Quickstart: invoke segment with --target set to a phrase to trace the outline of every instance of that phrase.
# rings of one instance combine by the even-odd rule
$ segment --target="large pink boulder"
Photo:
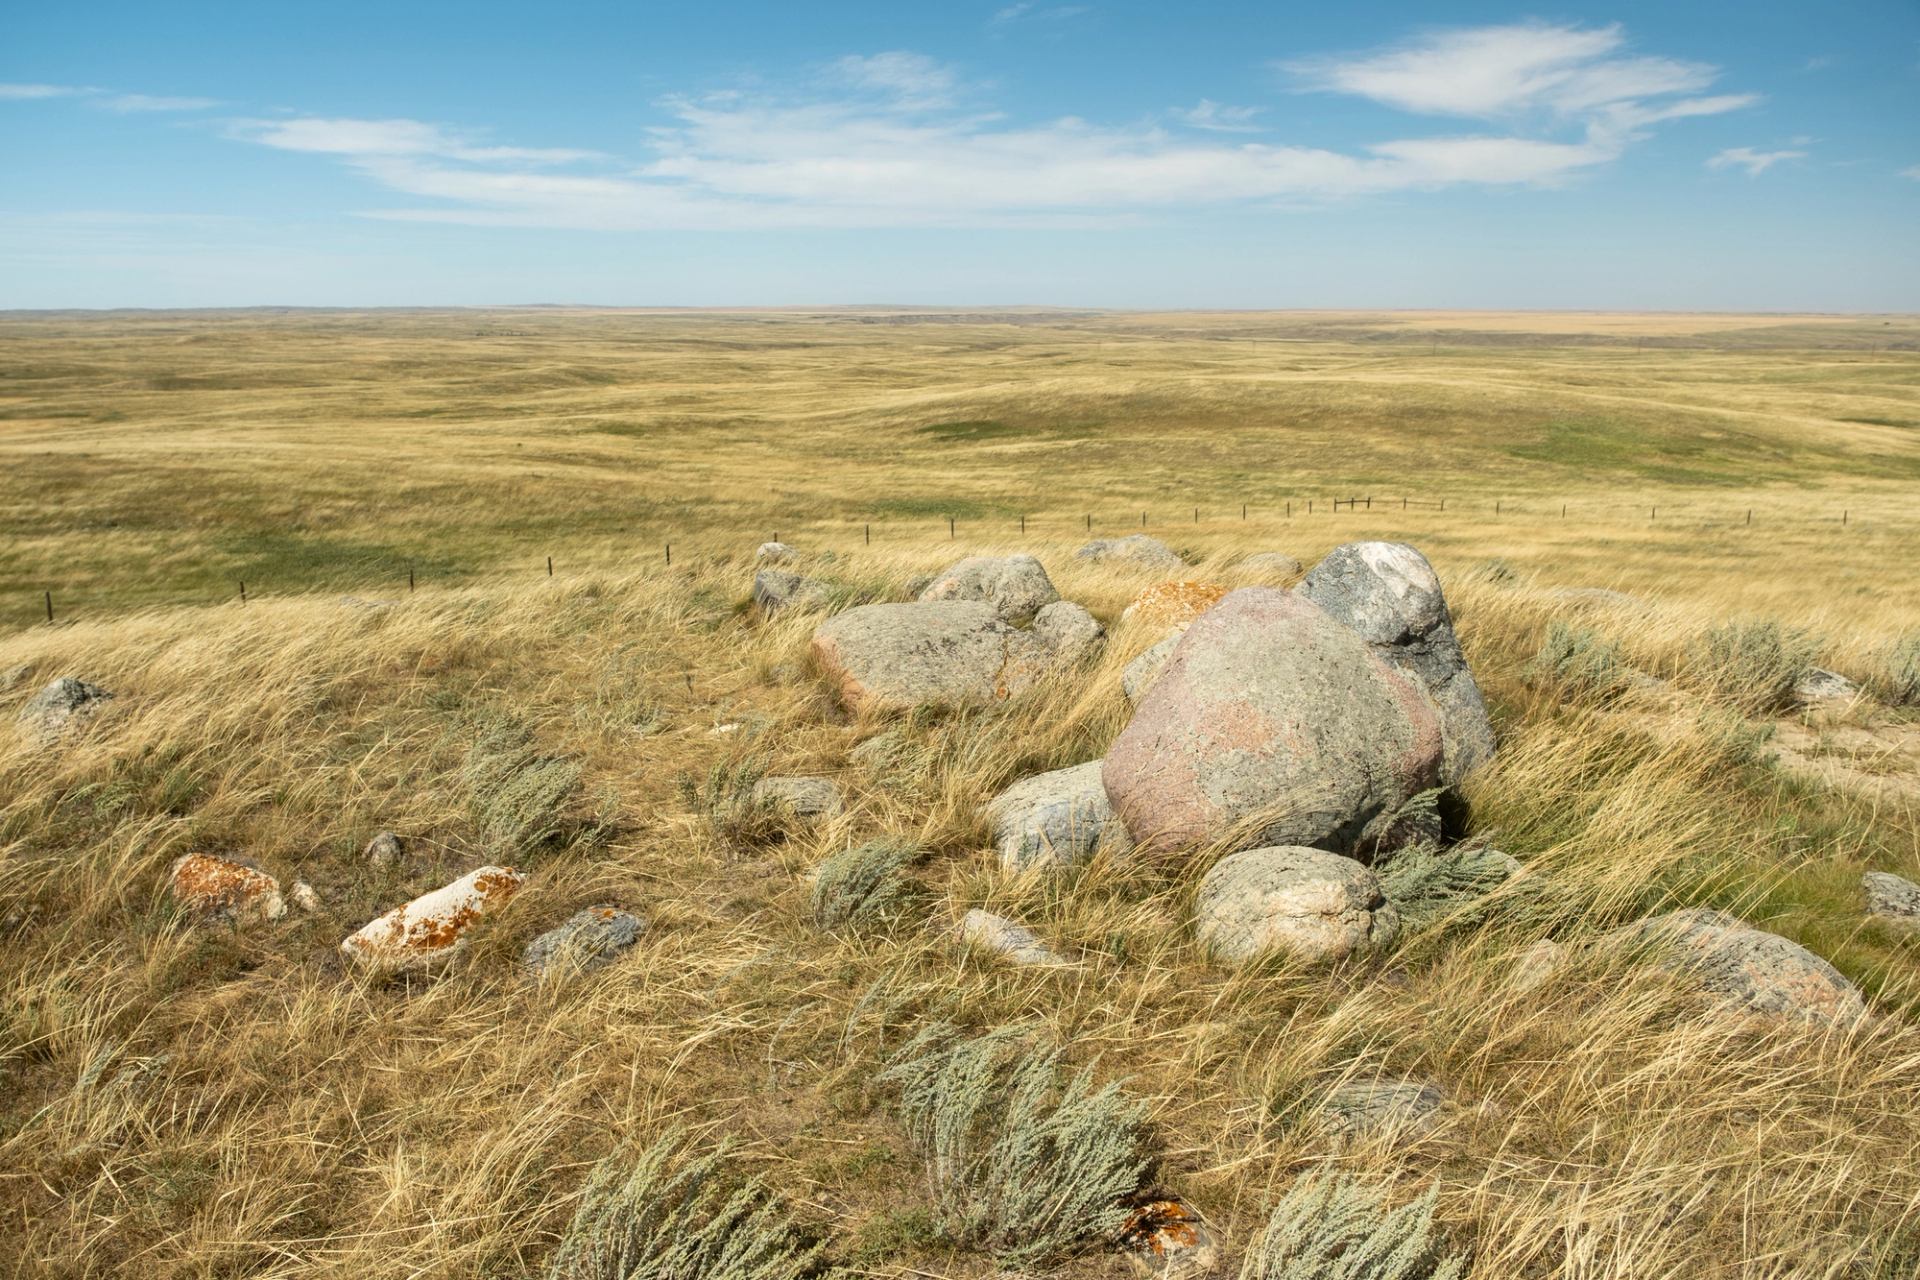
[[[1398,820],[1410,799],[1437,786],[1444,749],[1439,715],[1422,682],[1380,657],[1362,638],[1311,601],[1272,587],[1236,590],[1190,625],[1104,760],[1102,779],[1110,799],[1135,841],[1151,849],[1221,842],[1234,849],[1290,844],[1367,855],[1400,842],[1409,827]]]

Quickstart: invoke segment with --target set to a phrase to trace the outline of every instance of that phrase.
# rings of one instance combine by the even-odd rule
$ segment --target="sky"
[[[1686,0],[1547,10],[1472,3],[835,3],[258,3],[12,1],[0,38],[0,308],[572,304],[639,306],[827,305],[1920,311],[1920,0]]]

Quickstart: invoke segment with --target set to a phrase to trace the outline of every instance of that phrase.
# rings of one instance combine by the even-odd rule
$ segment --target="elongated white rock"
[[[485,866],[386,913],[344,940],[340,949],[349,959],[368,967],[398,972],[423,969],[452,956],[477,918],[505,903],[524,884],[525,876],[511,867]]]

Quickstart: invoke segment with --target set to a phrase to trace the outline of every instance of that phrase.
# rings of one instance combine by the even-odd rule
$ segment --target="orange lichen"
[[[215,855],[195,853],[186,855],[176,861],[171,872],[172,894],[182,906],[204,913],[237,912],[257,904],[278,891],[278,882],[263,872]]]
[[[1140,622],[1157,625],[1184,625],[1199,617],[1227,594],[1229,589],[1220,583],[1187,580],[1161,582],[1144,589],[1126,610],[1126,617]]]
[[[345,948],[355,954],[421,958],[452,948],[485,911],[513,896],[525,878],[512,868],[487,867],[474,874],[468,883],[456,882],[387,913],[346,941]]]
[[[1120,1240],[1124,1248],[1158,1257],[1176,1254],[1196,1247],[1202,1241],[1198,1216],[1181,1200],[1175,1197],[1150,1200],[1133,1208],[1120,1231]]]

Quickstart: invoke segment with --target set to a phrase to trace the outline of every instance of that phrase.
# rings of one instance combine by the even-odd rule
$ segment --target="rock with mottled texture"
[[[756,550],[755,557],[757,562],[765,564],[781,564],[791,562],[796,554],[793,548],[781,541],[770,541],[762,543]]]
[[[1061,599],[1040,561],[1031,555],[1018,554],[1004,557],[975,556],[962,559],[937,575],[917,596],[920,601],[953,600],[976,601],[988,604],[1001,619],[1017,625],[1028,623],[1043,608]]]
[[[476,920],[505,904],[521,887],[526,877],[512,867],[486,866],[402,905],[369,923],[343,941],[341,951],[350,960],[370,969],[391,973],[411,972],[431,968],[451,958],[460,949]]]
[[[770,614],[789,609],[819,609],[827,603],[830,589],[824,583],[797,573],[778,569],[764,569],[756,573],[753,588],[753,602],[764,612]]]
[[[1534,990],[1550,981],[1564,959],[1565,948],[1554,940],[1543,938],[1533,944],[1517,958],[1507,983],[1514,990],[1522,993]]]
[[[1059,601],[1039,609],[1033,621],[1031,634],[1043,644],[1055,662],[1064,665],[1076,664],[1096,652],[1105,638],[1105,628],[1081,605],[1068,601]]]
[[[958,936],[963,943],[999,953],[1013,963],[1023,965],[1047,965],[1064,963],[1063,958],[1042,943],[1032,931],[1009,919],[980,909],[972,909],[965,915],[958,929]]]
[[[1862,886],[1865,893],[1868,913],[1876,918],[1920,929],[1920,885],[1894,874],[1882,872],[1869,872],[1862,876]]]
[[[1303,572],[1304,567],[1300,561],[1293,556],[1278,552],[1262,552],[1244,557],[1239,563],[1241,568],[1281,577],[1296,577]]]
[[[1414,1137],[1434,1127],[1445,1099],[1443,1091],[1428,1081],[1409,1079],[1382,1079],[1350,1082],[1335,1087],[1323,1102],[1320,1113],[1324,1128],[1337,1139],[1346,1140],[1388,1135],[1403,1138]]]
[[[185,911],[204,920],[223,920],[240,925],[280,920],[288,909],[277,880],[262,870],[239,861],[210,854],[194,853],[175,859],[169,871],[169,890],[174,902]]]
[[[1421,680],[1438,708],[1446,746],[1441,780],[1453,785],[1493,756],[1495,741],[1482,696],[1461,651],[1436,573],[1421,552],[1405,543],[1361,542],[1338,546],[1317,564],[1297,590],[1360,635],[1378,655]]]
[[[1122,618],[1142,625],[1184,627],[1228,594],[1228,588],[1222,584],[1204,581],[1179,580],[1156,583],[1142,590],[1123,611]]]
[[[1122,671],[1122,690],[1129,703],[1137,705],[1148,689],[1161,673],[1168,659],[1184,633],[1184,629],[1176,629],[1134,658]]]
[[[1097,539],[1088,543],[1075,552],[1075,558],[1096,563],[1114,564],[1134,568],[1166,571],[1185,568],[1185,561],[1163,542],[1144,534],[1133,534],[1115,539]]]
[[[100,687],[73,677],[60,677],[49,684],[25,704],[17,717],[21,731],[44,746],[51,744],[95,715],[114,695]]]
[[[395,832],[383,831],[376,834],[364,848],[363,857],[376,870],[389,871],[399,866],[404,857],[403,843]]]
[[[1819,703],[1850,702],[1860,696],[1860,689],[1854,682],[1839,673],[1819,668],[1810,668],[1794,685],[1792,693],[1795,700],[1804,703]]]
[[[1098,851],[1123,854],[1132,846],[1125,827],[1114,813],[1101,780],[1099,760],[1030,777],[1012,785],[988,804],[987,813],[1002,866],[1011,871],[1058,868],[1084,863]]]
[[[979,706],[1003,700],[1027,689],[1058,662],[1057,652],[1044,636],[1014,628],[996,616],[990,606],[977,602],[940,601],[860,606],[837,615],[816,629],[811,646],[817,662],[848,705],[859,709],[900,710],[920,705]]]
[[[287,896],[289,903],[296,909],[305,914],[316,914],[323,909],[324,904],[316,889],[309,883],[303,880],[296,880],[288,891]]]
[[[752,798],[755,803],[803,819],[831,818],[840,815],[844,809],[844,802],[837,784],[829,778],[813,776],[762,777],[752,788]]]
[[[1417,680],[1388,662],[1311,600],[1276,588],[1255,587],[1236,591],[1189,625],[1106,757],[1102,775],[1109,796],[1137,843],[1163,848],[1232,839],[1235,847],[1301,845],[1371,854],[1399,837],[1395,818],[1411,798],[1436,786],[1442,754],[1441,726],[1431,699]]]
[[[1129,1211],[1117,1238],[1137,1273],[1152,1280],[1193,1280],[1212,1275],[1220,1260],[1217,1240],[1190,1204],[1177,1194],[1158,1187],[1129,1197],[1126,1205]]]
[[[1865,1013],[1865,1001],[1857,988],[1828,962],[1787,938],[1751,927],[1732,915],[1715,910],[1696,908],[1675,911],[1618,929],[1611,937],[1654,947],[1664,966],[1697,982],[1704,991],[1744,1011],[1769,1017],[1833,1023],[1853,1022]]]
[[[1338,959],[1358,950],[1389,945],[1399,931],[1398,917],[1373,873],[1355,860],[1313,848],[1284,846],[1245,850],[1223,859],[1205,875],[1196,898],[1196,933],[1204,948],[1219,961],[1238,965],[1269,951],[1282,951],[1305,961]]]
[[[558,968],[582,972],[596,970],[612,963],[635,944],[646,928],[646,923],[641,917],[609,905],[598,905],[581,910],[553,929],[541,934],[530,942],[523,952],[523,964],[537,975]]]

